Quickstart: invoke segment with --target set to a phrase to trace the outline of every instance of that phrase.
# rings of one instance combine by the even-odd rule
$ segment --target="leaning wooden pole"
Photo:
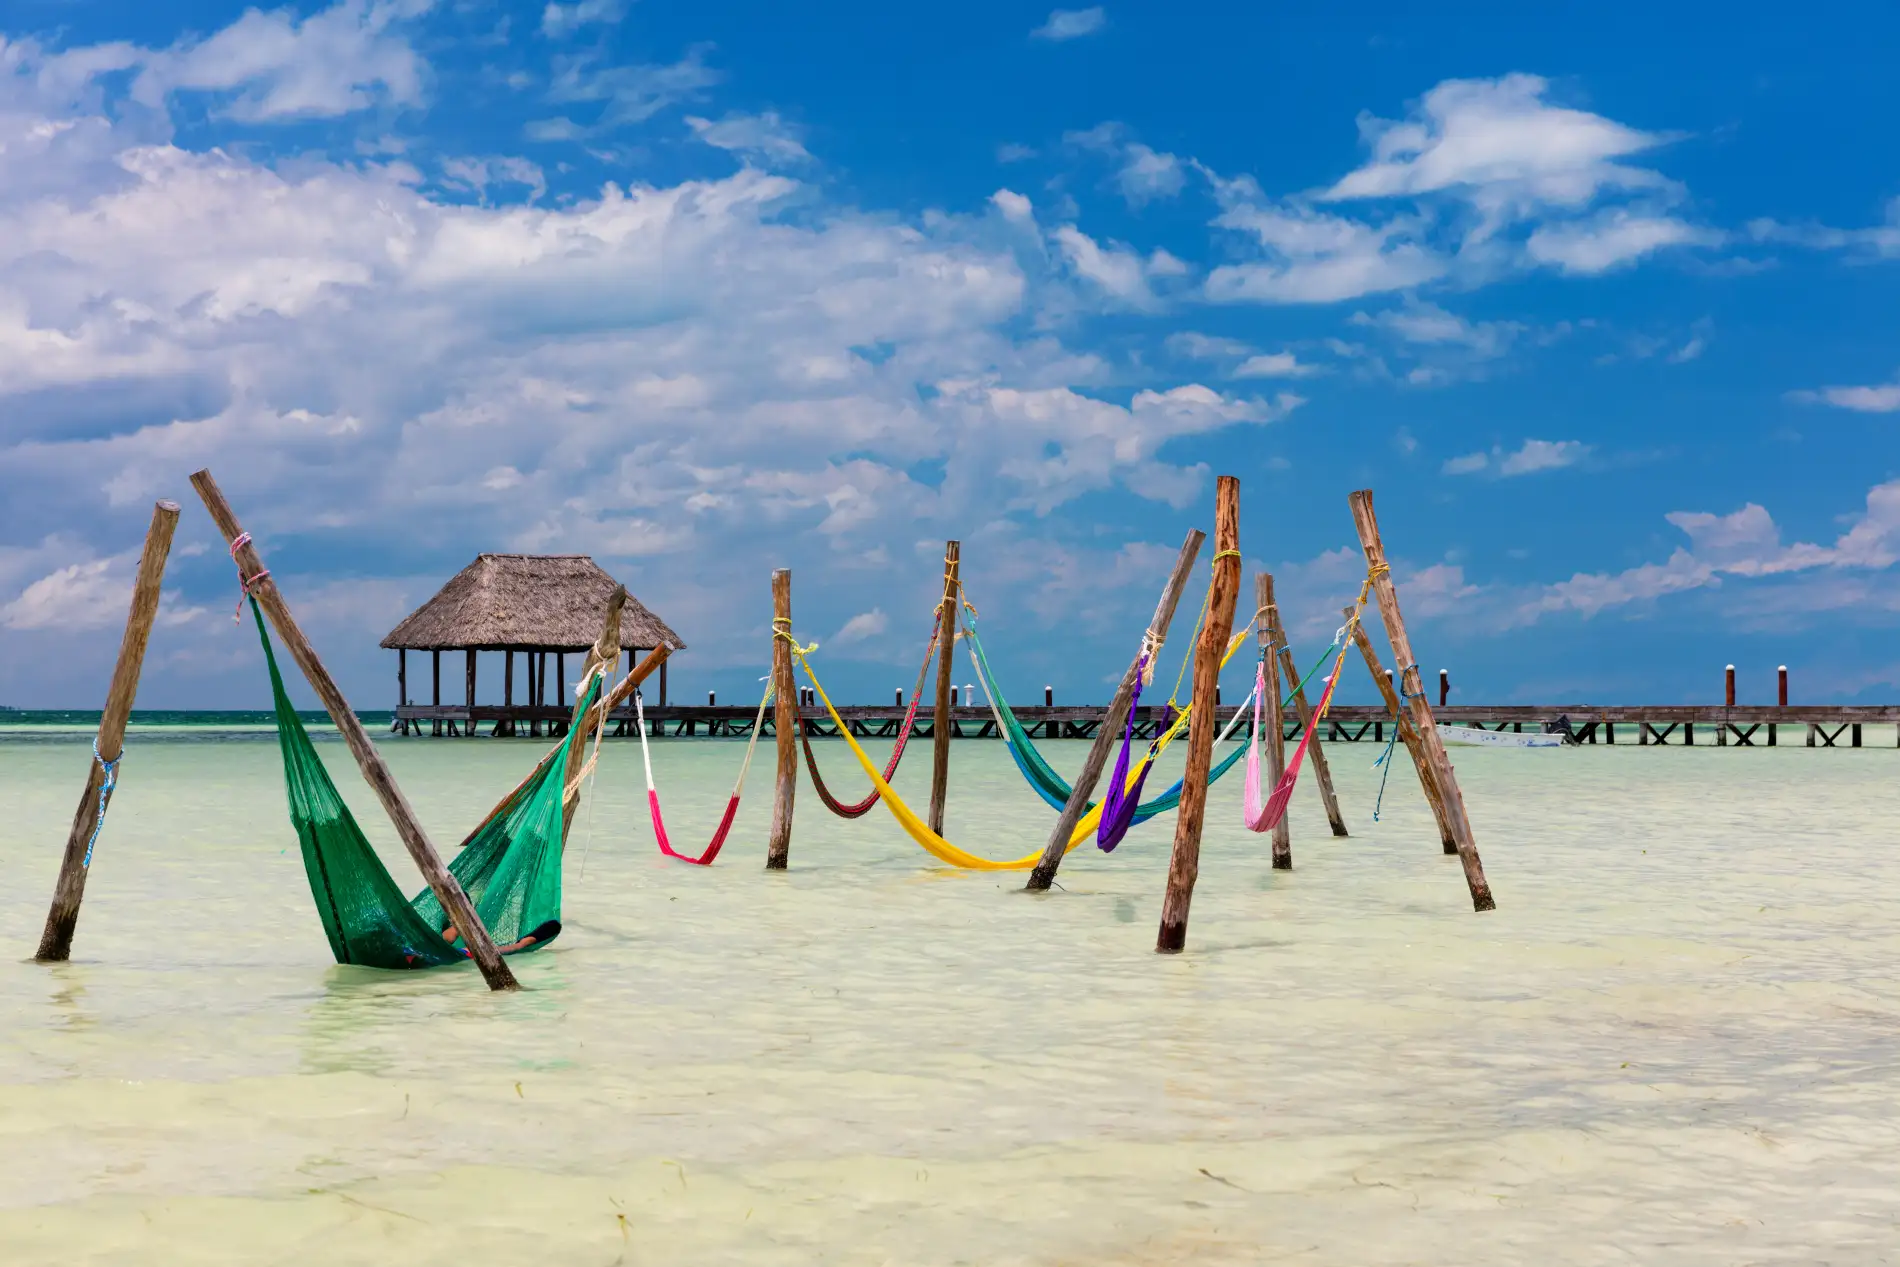
[[[1217,728],[1216,705],[1220,665],[1232,627],[1241,573],[1241,560],[1238,545],[1239,480],[1228,475],[1217,480],[1216,543],[1207,615],[1196,645],[1188,751],[1157,946],[1158,953],[1178,953],[1184,948],[1192,896],[1198,873],[1198,860],[1214,736]]]
[[[775,698],[776,783],[766,865],[768,870],[784,870],[788,867],[789,847],[792,833],[799,733],[802,722],[793,672],[790,569],[778,569],[772,573],[773,625],[772,654]]]
[[[603,700],[612,688],[607,686],[618,666],[621,650],[621,624],[628,593],[623,585],[617,585],[609,598],[604,615],[602,631],[586,656],[577,682],[576,695],[571,711],[569,731],[575,737],[568,747],[562,778],[563,796],[563,851],[579,805],[578,796],[568,800],[567,789],[574,784],[585,761],[587,733],[590,719],[586,715],[591,711],[587,706],[586,696],[596,674],[603,676]]]
[[[1459,851],[1443,799],[1419,740],[1418,734],[1361,622],[1354,626],[1354,636],[1372,678],[1382,695],[1386,706],[1394,715],[1400,738],[1411,757],[1424,794],[1433,812],[1445,855],[1456,855]],[[1350,623],[1354,609],[1348,606],[1343,612]]]
[[[1083,761],[1047,845],[1043,845],[1043,858],[1035,860],[1026,889],[1032,893],[1048,893],[1077,824],[1089,809],[1089,801],[1116,744],[1121,742],[1121,732],[1129,720],[1129,703],[1134,695],[1134,684],[1142,672],[1142,655],[1159,656],[1163,642],[1169,641],[1169,629],[1193,571],[1193,563],[1208,535],[1197,528],[1190,528],[1165,588],[1148,624],[1148,636],[1142,637],[1142,650],[1134,655],[1102,717],[1102,728],[1094,732],[1094,741]]]
[[[1205,535],[1197,529],[1188,532],[1143,641],[1142,651],[1132,660],[1115,693],[1043,853],[1029,875],[1026,890],[1038,892],[1049,890],[1076,828],[1086,811],[1108,759],[1122,736],[1133,692],[1142,668],[1142,654],[1159,655]]]
[[[1307,754],[1332,833],[1336,837],[1347,837],[1349,833],[1339,806],[1321,736],[1315,732],[1310,741]],[[1298,673],[1276,608],[1273,615],[1272,637],[1277,650],[1277,659],[1286,680],[1290,684],[1294,714],[1302,732],[1314,724],[1313,713],[1306,696],[1304,686]]]
[[[279,590],[209,471],[201,469],[190,478],[230,547],[246,589],[255,598],[289,652],[305,674],[394,825],[404,845],[448,916],[448,923],[460,931],[469,953],[492,990],[512,990],[519,987],[459,882],[447,870],[396,781],[355,714],[292,615]]]
[[[1495,903],[1484,874],[1460,788],[1423,690],[1422,679],[1400,611],[1374,512],[1372,490],[1351,492],[1349,500],[1368,566],[1372,590],[1379,605],[1397,663],[1400,693],[1418,735],[1421,749],[1442,794],[1475,910],[1494,910]]]
[[[953,725],[950,700],[958,618],[960,542],[946,541],[944,564],[944,590],[940,601],[939,632],[939,658],[933,721],[933,764],[928,820],[931,830],[939,835],[943,834],[949,767],[949,747]]]
[[[1265,653],[1264,697],[1262,711],[1267,729],[1265,787],[1270,790],[1278,786],[1285,769],[1284,732],[1281,704],[1282,690],[1279,659],[1272,651],[1275,630],[1279,622],[1272,575],[1264,571],[1256,574],[1256,636]],[[1284,870],[1292,869],[1289,814],[1284,812],[1270,830],[1272,868]]]
[[[140,560],[126,627],[94,744],[94,757],[63,855],[55,891],[35,958],[42,962],[63,962],[69,958],[93,849],[116,782],[117,765],[123,754],[124,734],[140,678],[143,659],[160,600],[161,582],[180,510],[176,502],[157,501]]]

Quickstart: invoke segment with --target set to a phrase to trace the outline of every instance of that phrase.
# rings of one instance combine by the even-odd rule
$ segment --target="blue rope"
[[[1373,816],[1374,823],[1379,822],[1383,798],[1391,767],[1389,759],[1400,736],[1400,729],[1405,701],[1410,698],[1424,698],[1424,691],[1410,692],[1404,690],[1402,670],[1398,675],[1400,693],[1399,710],[1395,715],[1392,734],[1381,757],[1375,761],[1374,768],[1383,768],[1380,786]]]
[[[85,852],[82,868],[89,868],[95,845],[103,825],[110,796],[116,786],[117,770],[123,759],[123,747],[120,757],[111,761],[105,760],[99,750],[96,736],[93,742],[93,755],[103,770],[104,776],[99,795],[99,805],[94,827]]]

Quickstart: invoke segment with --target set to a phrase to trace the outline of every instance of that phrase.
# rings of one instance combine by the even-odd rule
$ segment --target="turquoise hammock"
[[[973,621],[965,620],[963,624],[982,682],[1002,726],[1006,746],[1023,777],[1049,806],[1059,811],[1065,808],[1073,789],[1049,764],[1039,751],[997,687]],[[1179,781],[1134,811],[1133,822],[1140,823],[1178,807],[1183,784]],[[1217,781],[1245,757],[1246,749],[1242,745],[1224,756],[1210,771],[1208,783]]]
[[[978,672],[1002,728],[1006,747],[1024,778],[1048,805],[1059,811],[1066,807],[1072,788],[1050,765],[1035,746],[1026,729],[1022,726],[998,688],[972,619],[961,622],[969,641]],[[1168,790],[1136,808],[1132,822],[1139,823],[1179,807],[1183,781],[1177,781]],[[1220,779],[1246,756],[1246,745],[1229,751],[1210,771],[1208,781],[1210,785]],[[1303,688],[1325,662],[1323,655],[1320,661],[1294,691],[1289,691],[1282,707],[1290,706],[1295,692]]]
[[[292,826],[299,837],[304,867],[322,924],[337,963],[388,969],[436,967],[465,961],[460,935],[451,943],[442,934],[450,923],[432,889],[405,899],[338,794],[287,694],[257,602],[250,602],[269,667]],[[466,892],[495,944],[505,947],[553,922],[557,927],[517,953],[538,949],[557,936],[562,902],[563,797],[567,750],[585,727],[575,727],[528,779],[469,838],[448,868]],[[590,708],[601,687],[597,676],[586,695]]]

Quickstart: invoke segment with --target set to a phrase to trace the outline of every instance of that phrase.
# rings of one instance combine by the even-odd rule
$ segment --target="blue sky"
[[[1895,14],[1875,6],[1826,24],[1796,10],[1741,22],[1708,5],[1468,6],[1455,19],[1394,5],[959,6],[637,2],[141,6],[17,0],[0,17],[0,701],[23,707],[97,705],[152,498],[187,504],[142,705],[246,706],[263,699],[255,648],[230,622],[231,570],[185,479],[200,464],[215,469],[325,653],[362,707],[387,706],[394,668],[375,640],[480,549],[592,552],[688,638],[675,690],[746,695],[766,650],[768,570],[795,568],[795,609],[841,696],[878,699],[913,672],[944,537],[956,536],[1006,687],[1094,699],[1130,653],[1182,531],[1210,520],[1213,475],[1239,475],[1247,569],[1271,568],[1301,644],[1323,644],[1360,574],[1345,494],[1373,486],[1417,645],[1469,701],[1679,701],[1716,699],[1723,663],[1738,663],[1744,699],[1769,698],[1776,663],[1790,664],[1798,699],[1890,700],[1900,688],[1900,479],[1892,433],[1900,423],[1900,168],[1889,158]]]

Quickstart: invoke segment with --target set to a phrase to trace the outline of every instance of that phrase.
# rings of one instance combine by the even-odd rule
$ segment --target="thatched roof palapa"
[[[618,582],[586,555],[483,554],[449,581],[435,596],[397,625],[379,644],[388,649],[451,650],[543,650],[582,651],[592,646],[600,632],[604,609]],[[621,619],[622,649],[652,649],[664,644],[678,652],[685,645],[668,625],[630,594]]]

